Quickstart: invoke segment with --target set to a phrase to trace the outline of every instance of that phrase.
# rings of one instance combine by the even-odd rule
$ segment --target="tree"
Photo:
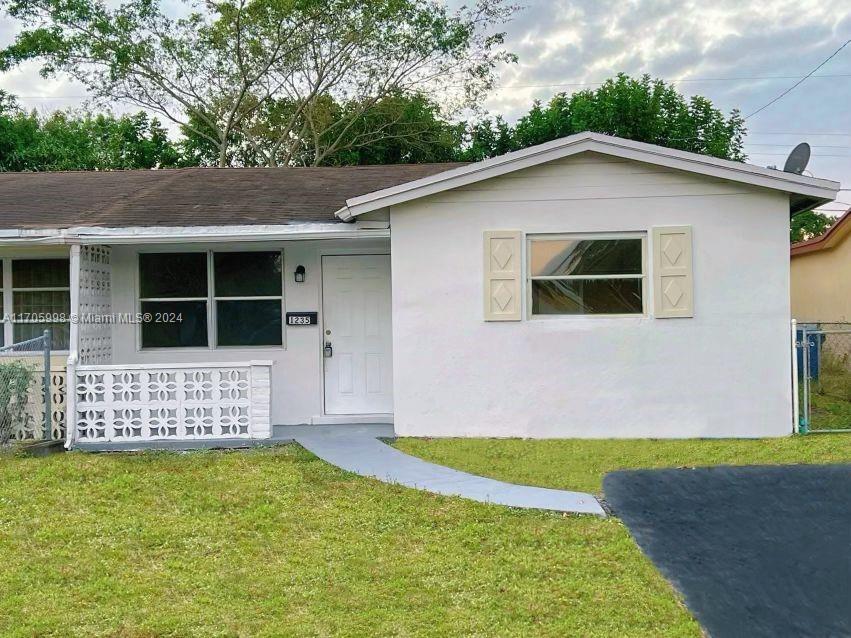
[[[836,218],[814,210],[796,213],[791,219],[790,230],[790,242],[794,243],[817,237],[825,233],[830,226],[836,221]]]
[[[251,146],[251,155],[266,165],[290,164],[307,145],[314,164],[320,164],[357,139],[351,132],[390,96],[402,93],[440,91],[449,110],[475,105],[494,82],[496,64],[515,59],[503,49],[504,35],[493,30],[517,9],[501,0],[479,0],[473,8],[452,13],[438,0],[212,0],[186,18],[172,19],[163,14],[158,0],[128,0],[113,10],[100,0],[1,0],[10,15],[22,22],[22,31],[0,57],[4,69],[30,59],[41,59],[43,76],[64,72],[85,85],[97,101],[120,99],[158,112],[216,150],[220,167],[237,157],[233,144]],[[336,102],[346,108],[329,118],[328,105]]]
[[[108,113],[95,115],[70,111],[57,111],[42,119],[34,112],[27,113],[20,109],[15,101],[2,95],[0,104],[0,170],[7,171],[93,170],[116,170],[175,166],[178,159],[177,151],[159,122],[142,112],[118,117]]]
[[[569,95],[562,93],[555,95],[545,106],[536,101],[529,112],[511,128],[499,119],[493,122],[486,120],[472,127],[472,133],[462,154],[465,159],[477,160],[541,143],[583,131],[592,131],[732,160],[744,161],[743,142],[746,131],[743,120],[736,109],[727,118],[704,97],[694,96],[687,100],[674,87],[661,80],[652,80],[647,74],[636,80],[622,73],[609,80],[596,89],[580,91]]]
[[[354,102],[339,104],[328,95],[318,99],[312,109],[312,119],[320,121],[327,135],[318,138],[315,146],[309,138],[304,138],[299,146],[290,147],[289,163],[296,165],[349,165],[439,162],[453,160],[458,151],[460,128],[443,118],[438,105],[424,95],[396,93],[386,96],[367,109],[361,110],[361,104]],[[218,158],[217,150],[206,138],[193,134],[192,129],[186,128],[180,145],[184,154],[183,165],[215,165]],[[263,153],[257,151],[257,140],[247,141],[244,135],[237,132],[232,135],[227,152],[228,164],[246,166],[263,165],[267,163]],[[257,126],[265,126],[272,130],[281,126],[281,120],[289,118],[296,107],[290,102],[270,102],[258,116]],[[326,138],[336,135],[333,124],[352,118],[335,151],[327,153],[321,151],[335,142]],[[352,117],[352,112],[358,112],[357,117]]]

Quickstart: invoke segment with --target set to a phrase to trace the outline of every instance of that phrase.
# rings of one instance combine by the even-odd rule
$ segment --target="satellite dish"
[[[801,175],[807,166],[811,153],[810,144],[803,142],[797,145],[792,151],[786,160],[783,171]]]

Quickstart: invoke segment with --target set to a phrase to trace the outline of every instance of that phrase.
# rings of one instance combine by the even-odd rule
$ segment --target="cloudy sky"
[[[488,100],[487,109],[513,120],[528,109],[533,99],[545,100],[558,91],[571,91],[594,85],[620,71],[636,75],[644,73],[676,82],[682,93],[705,95],[724,111],[737,107],[746,115],[758,109],[808,74],[851,37],[851,2],[843,0],[515,0],[525,5],[508,26],[508,48],[519,55],[519,63],[501,71],[501,85]],[[747,121],[749,132],[746,149],[752,164],[782,164],[790,149],[799,141],[808,141],[814,148],[809,169],[814,175],[843,181],[843,188],[851,186],[851,44],[793,91]],[[0,77],[0,87],[18,95],[25,106],[46,110],[82,104],[85,91],[66,80],[46,81],[38,77],[36,65],[28,65]],[[0,46],[12,40],[15,25],[0,19]],[[851,204],[851,191],[844,191],[839,198]]]

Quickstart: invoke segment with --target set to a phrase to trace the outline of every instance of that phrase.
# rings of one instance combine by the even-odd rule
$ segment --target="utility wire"
[[[818,65],[794,84],[773,99],[744,118],[745,121],[769,107],[787,95],[809,78],[814,75],[816,71],[820,69],[844,49],[847,45],[851,44],[851,39],[846,41],[836,50]]]
[[[731,77],[687,77],[664,79],[667,83],[710,82],[728,82],[764,80],[772,80],[799,79],[800,76],[735,76]],[[589,86],[597,86],[605,83],[597,80],[597,82],[580,82],[564,83],[517,85],[510,85],[497,87],[496,90],[531,88],[549,88],[566,87]],[[851,74],[823,74],[819,75],[812,75],[809,77],[818,78],[850,78]]]
[[[734,76],[728,77],[683,77],[663,80],[670,83],[707,82],[738,82],[762,80],[773,80],[798,79],[800,76],[784,76]],[[495,90],[534,88],[556,88],[563,87],[596,86],[603,85],[603,80],[593,82],[583,82],[540,84],[511,85],[495,87]],[[19,99],[83,99],[89,95],[18,95]],[[807,76],[814,78],[851,78],[851,74],[823,74]]]

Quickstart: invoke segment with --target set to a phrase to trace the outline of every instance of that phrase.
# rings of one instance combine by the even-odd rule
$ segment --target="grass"
[[[390,486],[339,471],[294,445],[247,451],[89,455],[77,452],[38,459],[0,455],[0,636],[520,636],[700,636],[700,630],[671,589],[642,555],[619,520],[512,510]],[[399,448],[449,465],[517,482],[598,491],[603,473],[616,468],[775,462],[831,462],[851,459],[851,435],[815,435],[763,441],[615,441],[399,440]]]
[[[817,431],[844,430],[851,429],[851,400],[826,393],[813,392],[811,400],[810,410],[810,430]]]
[[[44,458],[0,456],[0,636],[549,636],[699,636],[699,628],[664,581],[641,554],[619,520],[506,509],[389,486],[338,471],[294,445],[252,451],[89,455],[78,452]]]
[[[564,439],[559,440],[485,439],[398,439],[395,445],[402,450],[437,463],[511,482],[600,493],[603,476],[608,472],[622,469],[724,465],[851,462],[851,434],[811,434],[813,435],[766,439],[734,440],[727,439],[653,440],[649,439],[617,440]]]
[[[810,429],[819,430],[851,429],[851,370],[849,366],[848,355],[839,356],[829,352],[824,352],[822,356],[821,368],[819,378],[811,382]]]

